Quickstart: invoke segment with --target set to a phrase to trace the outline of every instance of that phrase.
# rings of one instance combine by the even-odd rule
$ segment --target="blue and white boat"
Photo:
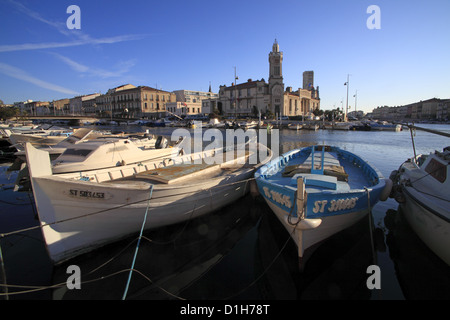
[[[333,235],[351,226],[367,215],[370,210],[378,201],[387,199],[392,187],[392,182],[384,177],[377,169],[353,153],[333,146],[313,146],[300,149],[296,149],[286,153],[263,166],[255,173],[255,177],[259,192],[298,246],[299,266],[303,268],[310,253],[323,241]]]

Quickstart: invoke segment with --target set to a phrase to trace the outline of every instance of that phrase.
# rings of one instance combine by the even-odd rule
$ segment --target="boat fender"
[[[398,179],[398,170],[393,170],[390,175],[389,178],[391,180],[396,183]]]
[[[389,195],[390,198],[395,198],[396,195],[398,191],[399,172],[398,170],[393,170],[395,171],[392,171],[389,177],[389,179],[393,182],[393,186]]]
[[[382,191],[380,195],[380,200],[382,201],[386,201],[388,198],[390,194],[392,189],[393,183],[391,179],[385,179],[385,186]]]

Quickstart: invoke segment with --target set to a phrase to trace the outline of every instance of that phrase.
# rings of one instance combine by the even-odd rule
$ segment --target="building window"
[[[280,66],[275,66],[274,69],[274,74],[275,76],[279,76],[280,74]]]

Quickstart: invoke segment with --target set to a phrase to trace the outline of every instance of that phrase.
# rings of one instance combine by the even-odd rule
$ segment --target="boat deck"
[[[188,161],[152,169],[137,173],[131,176],[126,177],[105,182],[107,183],[116,183],[144,182],[156,185],[161,184],[171,185],[194,184],[201,183],[202,181],[220,178],[246,169],[253,170],[256,165],[249,163],[250,152],[247,151],[240,157],[241,162],[237,161],[239,158],[235,152],[233,152],[233,160],[226,162],[226,155],[221,155],[219,159],[212,158],[204,159],[199,163],[191,158],[187,158]],[[223,160],[224,164],[221,163],[220,160]],[[219,160],[219,163],[215,161]]]
[[[315,151],[314,156],[314,168],[312,168],[313,157],[312,153],[308,154],[300,154],[300,157],[295,157],[289,160],[286,166],[282,167],[275,173],[267,178],[267,182],[283,185],[290,185],[295,188],[297,184],[297,178],[301,176],[306,179],[307,193],[321,192],[328,190],[344,191],[354,189],[360,189],[372,185],[364,171],[362,166],[355,164],[350,160],[340,156],[337,152],[324,152],[323,171],[321,167],[322,161],[322,151]]]

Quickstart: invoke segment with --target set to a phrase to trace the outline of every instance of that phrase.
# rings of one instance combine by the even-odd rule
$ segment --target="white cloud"
[[[51,53],[65,63],[74,70],[82,74],[85,74],[104,79],[104,78],[108,78],[121,77],[125,74],[135,65],[135,59],[125,61],[120,63],[116,69],[111,71],[98,68],[89,67],[73,60],[67,57],[57,53]]]
[[[77,38],[68,42],[62,42],[30,43],[10,45],[0,45],[0,52],[5,52],[29,50],[44,49],[67,47],[86,45],[110,44],[127,41],[138,40],[144,38],[146,35],[125,35],[102,38],[97,39],[93,38],[89,35],[84,33],[80,30],[73,32],[69,31],[65,23],[47,20],[38,13],[28,8],[22,4],[13,0],[8,1],[21,12],[32,18],[56,29],[60,33],[70,38]]]
[[[4,74],[11,77],[33,84],[39,87],[66,94],[76,95],[79,93],[72,90],[56,85],[34,77],[29,74],[23,70],[9,65],[8,64],[0,63],[0,73]]]
[[[142,39],[145,36],[141,35],[124,35],[120,36],[110,37],[105,38],[81,40],[77,40],[69,42],[59,42],[37,43],[32,43],[9,45],[0,45],[0,52],[23,51],[27,50],[46,49],[58,48],[67,47],[78,46],[90,44],[110,44],[127,41]]]

